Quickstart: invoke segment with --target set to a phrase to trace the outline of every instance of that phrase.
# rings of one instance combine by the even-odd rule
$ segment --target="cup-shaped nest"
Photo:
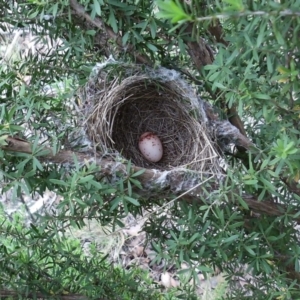
[[[134,164],[142,167],[166,170],[176,167],[184,167],[199,171],[211,171],[216,159],[216,153],[207,133],[205,124],[199,120],[199,113],[188,98],[186,88],[176,80],[169,81],[143,74],[135,74],[125,78],[114,78],[108,82],[106,77],[98,77],[99,83],[98,90],[92,85],[93,95],[88,102],[92,106],[87,117],[88,134],[92,141],[103,150],[110,149],[116,150],[124,157],[131,160]],[[139,139],[144,132],[151,132],[158,136],[162,143],[163,149],[163,155],[161,160],[155,163],[148,161],[139,150]],[[92,86],[89,85],[89,92]]]

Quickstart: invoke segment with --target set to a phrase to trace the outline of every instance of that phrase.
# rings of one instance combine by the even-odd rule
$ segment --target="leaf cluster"
[[[1,271],[1,277],[0,284],[2,289],[11,290],[17,290],[25,298],[28,293],[32,299],[42,295],[48,299],[56,299],[63,295],[71,295],[75,294],[90,299],[138,299],[142,298],[147,299],[158,299],[160,294],[155,284],[147,279],[147,274],[135,269],[125,271],[120,268],[110,265],[102,254],[92,247],[89,256],[84,253],[80,241],[57,234],[58,228],[54,228],[50,221],[44,222],[42,226],[31,225],[24,229],[22,217],[18,214],[14,214],[13,219],[9,222],[1,211],[1,257],[0,261]]]

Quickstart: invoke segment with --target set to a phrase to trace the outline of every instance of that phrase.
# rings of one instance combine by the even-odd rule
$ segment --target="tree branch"
[[[20,292],[14,291],[6,289],[2,289],[1,291],[0,289],[0,297],[9,297],[9,299],[20,299],[20,296],[24,297],[27,299],[34,299],[38,298],[43,299],[55,298],[63,300],[86,300],[90,299],[88,297],[77,294],[69,294],[65,295],[65,294],[56,295],[52,295],[50,294],[46,295],[40,292],[34,292],[36,293],[28,292],[30,293]],[[98,298],[96,299],[103,300],[108,300],[105,298]]]
[[[213,63],[214,59],[214,55],[212,50],[202,38],[200,38],[196,41],[186,41],[188,48],[188,52],[197,69],[200,71],[203,66]],[[245,151],[245,149],[249,149],[248,145],[252,144],[247,137],[245,129],[242,121],[238,114],[235,106],[227,107],[228,111],[228,118],[229,122],[237,128],[244,137],[244,138],[239,137],[237,140],[239,142],[236,144],[240,151]],[[224,40],[221,25],[219,21],[217,21],[216,24],[210,25],[208,29],[211,35],[215,37],[217,43],[222,43],[226,46],[228,46],[228,42]],[[185,30],[186,35],[191,38],[193,34],[193,23],[189,23]],[[218,91],[213,95],[217,98]]]
[[[212,63],[214,59],[213,51],[212,50],[205,42],[202,38],[200,38],[196,41],[194,40],[190,40],[193,34],[193,24],[189,23],[185,29],[186,36],[189,38],[186,42],[188,47],[188,52],[190,55],[197,69],[199,70],[204,66]]]
[[[161,171],[153,169],[146,169],[138,178],[144,188],[144,191],[139,190],[140,195],[144,193],[147,197],[159,195],[163,197],[172,193],[179,196],[176,198],[189,202],[194,202],[203,203],[203,199],[208,198],[219,188],[218,182],[214,176],[182,169],[175,169],[168,171]],[[74,156],[81,165],[94,163],[101,168],[98,175],[97,173],[95,178],[101,178],[103,175],[110,176],[118,172],[128,177],[126,164],[121,163],[112,157],[105,157],[100,153],[94,154],[73,152],[68,150],[63,150],[54,155],[51,148],[44,147],[45,155],[39,157],[42,161],[60,164],[74,164]],[[252,195],[240,195],[252,211],[259,214],[263,214],[271,216],[283,216],[288,210],[290,214],[296,213],[296,208],[292,211],[282,204],[274,203],[271,199],[263,201],[258,201],[256,197]],[[13,152],[20,152],[32,154],[32,147],[30,143],[20,139],[11,137],[6,138],[7,145],[1,147],[3,150]],[[230,200],[238,205],[234,191],[230,191],[227,195]],[[144,169],[133,165],[131,170],[134,172]],[[300,224],[300,217],[294,220]],[[207,183],[204,188],[202,185],[203,182]]]

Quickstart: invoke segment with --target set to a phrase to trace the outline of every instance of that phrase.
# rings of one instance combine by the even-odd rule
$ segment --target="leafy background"
[[[166,298],[196,299],[193,290],[183,284],[184,290],[163,291],[139,268],[127,271],[117,266],[112,269],[109,261],[93,243],[88,256],[81,248],[81,244],[65,234],[69,228],[82,228],[92,219],[112,231],[121,229],[129,215],[136,219],[151,213],[144,223],[145,240],[156,253],[154,264],[165,263],[164,271],[171,265],[179,269],[187,263],[189,275],[197,281],[199,271],[206,277],[220,269],[230,287],[220,295],[227,299],[245,299],[251,295],[254,299],[299,299],[299,261],[300,251],[298,239],[299,193],[299,1],[148,1],[82,0],[40,1],[23,1],[2,1],[1,23],[0,116],[1,145],[5,146],[7,136],[17,136],[33,143],[33,154],[10,153],[0,149],[2,193],[10,192],[5,200],[10,204],[21,197],[43,195],[50,191],[60,196],[61,201],[50,211],[33,215],[34,220],[23,219],[21,211],[8,216],[7,204],[3,204],[1,220],[1,283],[3,296],[20,294],[24,297],[61,297],[69,295],[115,299]],[[245,125],[238,128],[256,145],[250,152],[230,144],[222,156],[226,166],[227,182],[212,194],[209,202],[201,204],[172,201],[175,196],[153,197],[150,201],[137,193],[132,194],[128,188],[130,180],[139,177],[132,174],[112,185],[107,177],[99,181],[95,176],[98,169],[95,165],[82,167],[81,163],[59,166],[43,162],[44,146],[50,146],[55,153],[61,149],[68,149],[70,137],[78,125],[75,107],[79,102],[76,91],[86,83],[95,64],[106,61],[111,54],[117,60],[165,67],[180,71],[204,99],[213,104],[220,117],[231,121],[242,120]],[[241,199],[241,195],[255,195],[260,202],[270,200],[285,206],[281,214],[254,214]],[[235,278],[243,278],[243,287],[235,283]],[[235,201],[228,197],[228,191],[233,191]]]

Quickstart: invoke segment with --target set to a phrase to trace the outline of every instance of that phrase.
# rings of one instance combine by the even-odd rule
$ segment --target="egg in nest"
[[[156,162],[160,161],[163,155],[163,149],[162,144],[158,136],[151,132],[145,132],[140,136],[139,141],[139,149],[144,157],[146,159],[151,162]]]

